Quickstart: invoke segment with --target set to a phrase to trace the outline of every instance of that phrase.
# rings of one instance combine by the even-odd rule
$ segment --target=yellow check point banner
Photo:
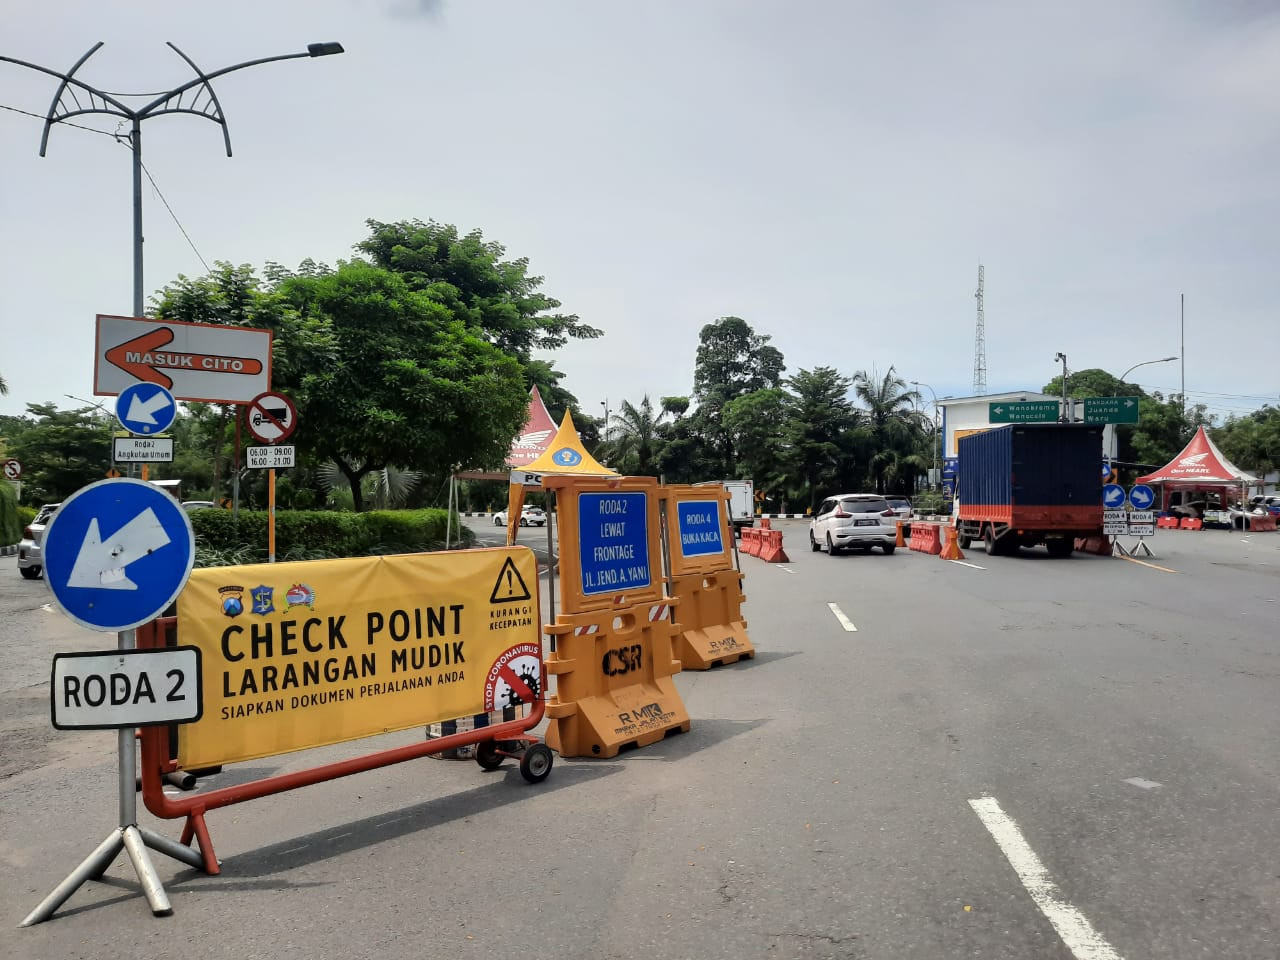
[[[187,770],[252,759],[336,743],[532,702],[541,696],[541,641],[536,558],[526,546],[490,549],[196,569],[178,600],[177,620],[180,642],[201,649],[205,713],[199,722],[179,726],[178,763]]]

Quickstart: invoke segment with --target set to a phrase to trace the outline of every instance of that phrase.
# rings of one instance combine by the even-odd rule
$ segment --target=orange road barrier
[[[1203,526],[1203,521],[1199,518],[1183,517],[1180,522],[1180,529],[1189,530],[1201,530]]]
[[[717,486],[667,485],[660,488],[663,510],[669,594],[677,600],[680,617],[673,650],[685,669],[705,669],[755,656],[741,611],[743,574],[734,567],[733,545],[734,537],[728,510],[729,493]],[[780,537],[782,532],[766,528],[763,533]]]
[[[1113,550],[1112,541],[1108,536],[1099,534],[1083,538],[1075,538],[1075,550],[1081,552],[1104,556],[1113,556]]]
[[[1268,532],[1277,530],[1277,519],[1273,516],[1250,515],[1248,518],[1248,529],[1253,532]]]
[[[939,535],[941,525],[934,523],[928,523],[923,525],[922,534],[922,541],[921,551],[927,554],[934,555],[939,555],[942,550]]]
[[[1177,529],[1179,524],[1178,518],[1174,516],[1165,516],[1157,519],[1157,527],[1163,529]]]
[[[907,546],[907,542],[904,537],[904,531],[905,521],[898,521],[896,525],[896,547],[902,547]]]
[[[772,563],[786,563],[790,561],[783,547],[783,531],[770,529],[761,532],[759,557],[765,562]]]
[[[945,560],[962,560],[966,558],[959,546],[957,529],[948,525],[945,529],[945,545],[940,551],[939,556]]]
[[[760,531],[754,528],[743,528],[741,532],[741,550],[751,556],[759,556],[760,550]]]
[[[747,634],[747,624],[741,613],[741,604],[747,599],[740,588],[744,577],[739,571],[730,569],[706,574],[694,574],[671,579],[672,593],[679,603],[679,632],[676,637],[674,650],[684,668],[702,670],[754,657],[755,649]]]
[[[681,670],[682,663],[673,656],[673,640],[681,627],[666,615],[676,599],[667,597],[658,603],[642,603],[611,610],[561,614],[543,630],[555,640],[546,662],[547,674],[557,677],[557,692],[551,696],[545,711],[550,721],[546,742],[564,757],[614,757],[622,750],[643,746],[690,729],[690,718],[674,684],[673,675]]]

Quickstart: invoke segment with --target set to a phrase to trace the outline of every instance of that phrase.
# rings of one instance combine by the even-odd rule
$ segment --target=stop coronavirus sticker
[[[486,675],[484,692],[485,712],[534,703],[541,695],[541,646],[534,643],[524,643],[511,647],[498,657]]]

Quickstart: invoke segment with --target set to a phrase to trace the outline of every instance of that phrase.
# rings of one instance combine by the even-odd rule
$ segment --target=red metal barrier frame
[[[193,838],[198,842],[206,874],[220,875],[220,866],[216,858],[205,818],[208,811],[359,773],[365,772],[488,740],[538,742],[538,738],[527,733],[544,718],[547,677],[545,663],[541,664],[541,694],[527,717],[373,753],[308,769],[173,799],[163,791],[163,773],[177,766],[168,755],[168,727],[151,727],[140,730],[141,747],[142,793],[145,806],[153,815],[165,819],[187,818],[181,836],[181,844],[189,846]],[[172,618],[161,618],[137,629],[138,648],[163,646],[162,630]]]

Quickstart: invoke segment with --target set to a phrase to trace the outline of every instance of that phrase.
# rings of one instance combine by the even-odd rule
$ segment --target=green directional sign
[[[1083,419],[1085,423],[1096,424],[1135,424],[1139,422],[1139,397],[1130,396],[1126,397],[1107,397],[1085,398],[1083,402]]]
[[[989,423],[1014,423],[1057,422],[1060,414],[1060,406],[1058,401],[1025,401],[1012,403],[994,402],[989,403]]]

